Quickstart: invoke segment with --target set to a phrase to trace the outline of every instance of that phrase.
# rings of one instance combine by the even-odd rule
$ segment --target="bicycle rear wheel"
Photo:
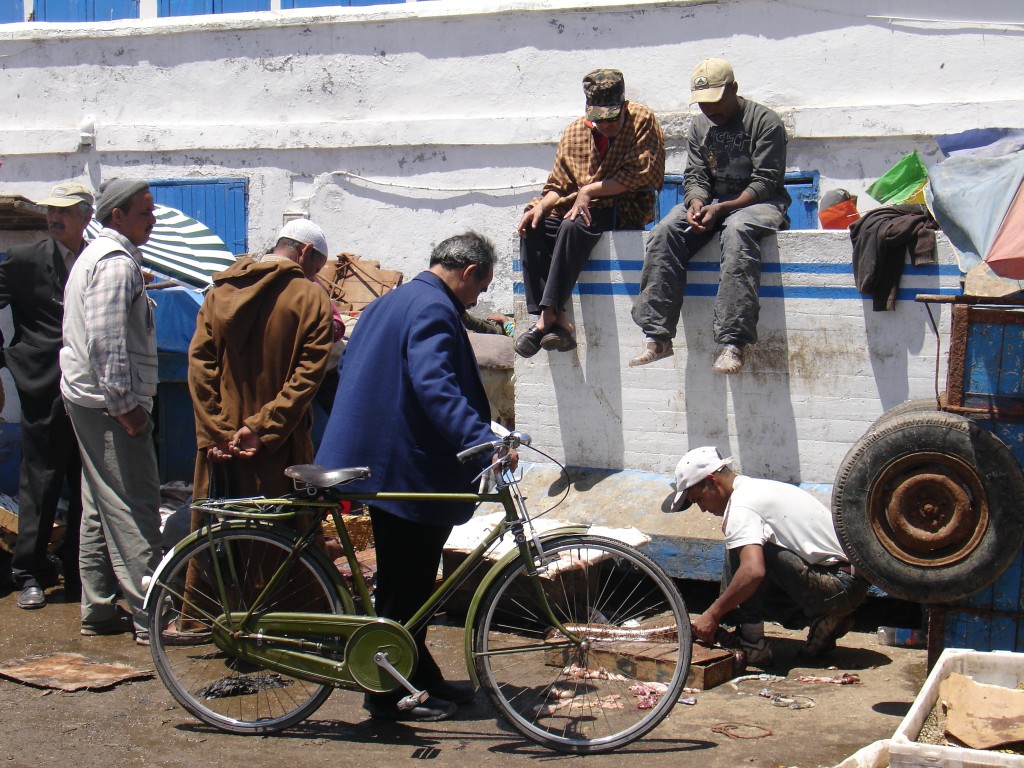
[[[521,734],[556,751],[584,754],[612,751],[641,737],[663,720],[677,701],[688,674],[692,644],[689,620],[684,601],[669,577],[654,562],[631,546],[597,536],[568,536],[545,545],[549,561],[540,576],[543,598],[520,560],[508,565],[486,592],[474,628],[474,650],[477,673],[493,704]],[[576,644],[552,626],[545,604],[566,629],[582,641]]]
[[[310,716],[330,695],[331,686],[311,683],[228,655],[214,643],[213,630],[218,617],[249,610],[270,576],[275,573],[293,549],[294,541],[278,533],[254,528],[223,530],[202,537],[183,548],[161,572],[150,601],[150,627],[151,649],[157,672],[175,699],[199,720],[228,732],[247,734],[268,733],[286,728]],[[341,614],[343,605],[325,565],[309,551],[301,553],[272,595],[262,597],[258,612],[293,611]]]

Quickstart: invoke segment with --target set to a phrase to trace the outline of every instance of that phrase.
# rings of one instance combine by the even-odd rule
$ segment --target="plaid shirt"
[[[549,216],[563,216],[572,206],[579,188],[597,180],[614,180],[632,190],[613,197],[595,198],[591,203],[592,208],[616,207],[616,227],[622,229],[638,229],[654,219],[656,191],[661,189],[664,179],[665,154],[663,132],[653,112],[644,105],[627,101],[624,107],[626,117],[620,132],[612,141],[603,159],[598,154],[593,131],[581,116],[566,128],[560,140],[553,168],[541,194],[557,191],[561,197]],[[537,204],[541,198],[535,198],[527,208]]]
[[[145,291],[144,280],[140,269],[141,251],[118,231],[104,228],[99,235],[115,240],[124,250],[101,259],[94,268],[92,278],[83,295],[86,323],[86,337],[90,363],[95,373],[109,413],[114,417],[132,411],[139,403],[132,386],[131,368],[126,340],[126,329],[131,306]]]

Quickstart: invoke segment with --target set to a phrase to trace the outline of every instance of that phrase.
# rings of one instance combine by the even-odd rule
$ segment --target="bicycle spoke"
[[[309,716],[329,695],[331,688],[265,669],[217,649],[214,636],[219,626],[226,627],[256,606],[262,612],[277,610],[340,613],[342,607],[333,582],[317,561],[302,553],[279,573],[293,547],[292,541],[275,533],[255,529],[219,531],[191,543],[167,566],[153,595],[150,621],[152,650],[158,673],[178,702],[199,719],[224,730],[242,733],[263,733],[284,728]],[[263,589],[276,573],[277,585],[271,592]]]
[[[671,710],[687,677],[691,646],[689,623],[683,600],[669,578],[643,554],[619,542],[580,535],[561,539],[545,548],[552,562],[541,577],[546,597],[540,598],[521,564],[513,563],[496,579],[482,602],[473,635],[477,671],[495,705],[521,733],[544,745],[564,752],[587,753],[608,751],[627,744],[653,729]],[[565,635],[547,618],[549,609],[569,635]]]

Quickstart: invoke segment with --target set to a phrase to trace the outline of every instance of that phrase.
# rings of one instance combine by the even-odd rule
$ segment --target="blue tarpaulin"
[[[203,301],[203,294],[199,291],[183,287],[169,287],[148,292],[155,303],[154,312],[158,351],[164,353],[176,353],[187,354],[190,342],[195,330],[197,313]]]

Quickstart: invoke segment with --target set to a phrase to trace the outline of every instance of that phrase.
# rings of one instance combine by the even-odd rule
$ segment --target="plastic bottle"
[[[913,648],[924,648],[927,644],[927,634],[924,630],[910,629],[882,626],[877,629],[877,639],[880,645]]]

